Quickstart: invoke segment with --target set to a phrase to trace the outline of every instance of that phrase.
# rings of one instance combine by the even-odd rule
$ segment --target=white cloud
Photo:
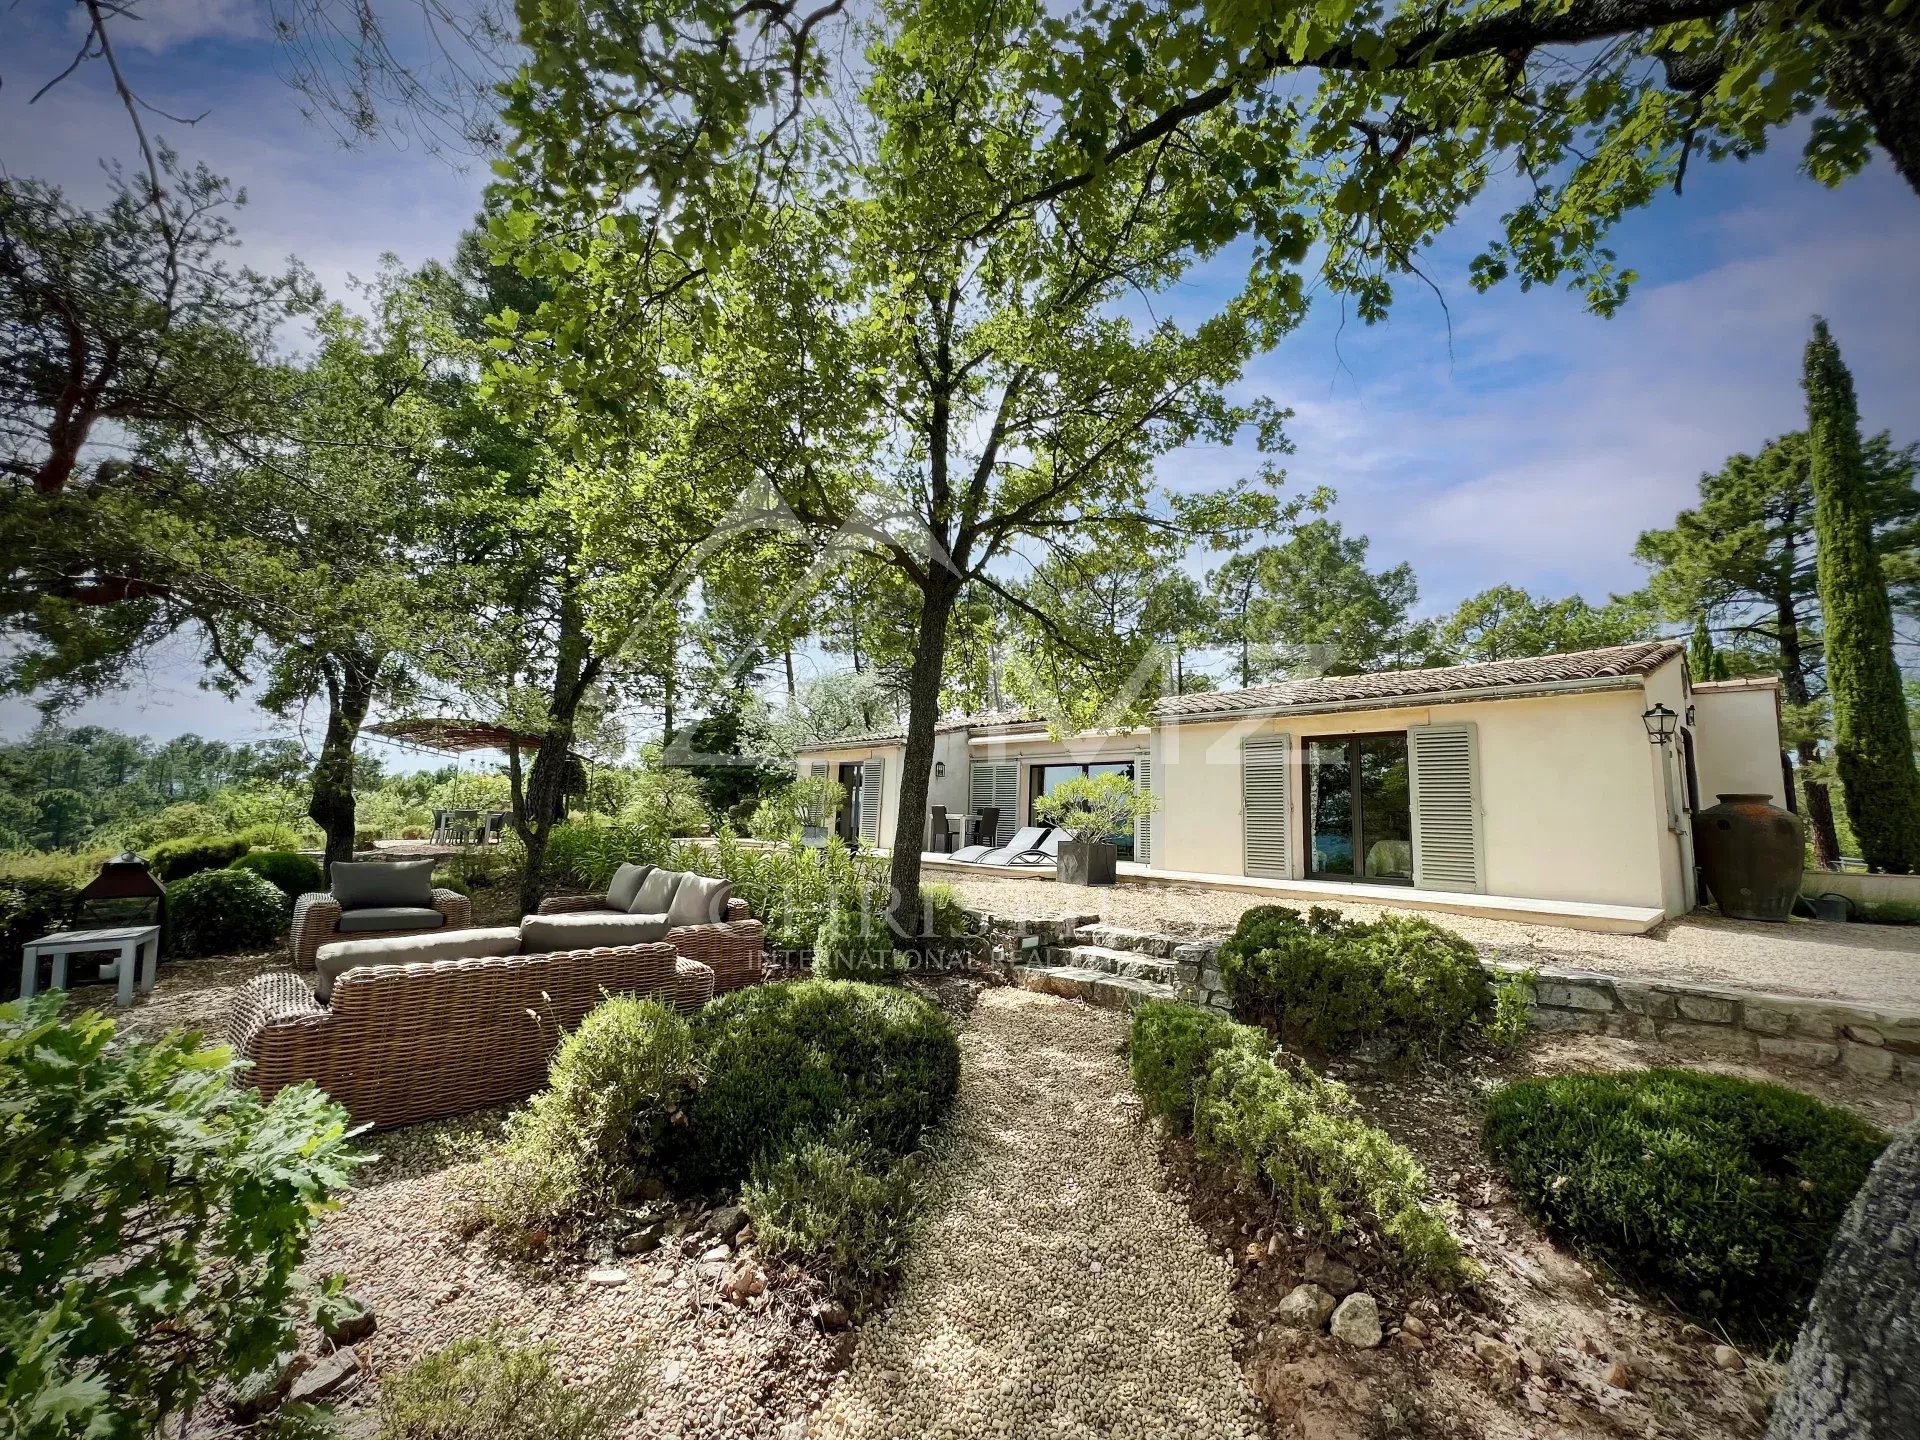
[[[153,0],[114,22],[110,33],[116,49],[127,46],[156,55],[189,42],[211,39],[253,39],[265,33],[262,21],[264,6],[259,0]]]

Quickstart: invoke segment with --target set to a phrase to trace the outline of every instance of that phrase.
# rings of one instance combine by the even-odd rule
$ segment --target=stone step
[[[1060,964],[1069,967],[1102,971],[1111,975],[1169,985],[1176,983],[1176,964],[1173,960],[1133,951],[1088,944],[1078,944],[1061,951]]]
[[[1034,967],[1015,965],[1012,969],[1013,980],[1022,988],[1083,1001],[1104,1008],[1129,1010],[1150,999],[1169,1000],[1174,998],[1173,986],[1111,974],[1104,971],[1076,966]]]
[[[1176,948],[1184,942],[1180,937],[1104,924],[1093,924],[1079,926],[1072,937],[1075,944],[1133,953],[1161,959],[1171,959]]]

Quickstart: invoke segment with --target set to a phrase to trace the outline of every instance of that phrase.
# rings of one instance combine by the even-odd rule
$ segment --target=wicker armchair
[[[683,957],[703,963],[714,971],[716,993],[724,993],[763,981],[766,972],[765,923],[751,918],[751,909],[743,899],[729,899],[725,921],[677,927],[666,932],[665,940]],[[541,901],[538,913],[549,914],[602,911],[609,909],[602,895],[554,896]]]
[[[378,1129],[448,1116],[521,1100],[544,1084],[557,1040],[610,995],[632,993],[660,998],[684,1013],[700,1008],[713,993],[714,973],[661,942],[629,947],[354,968],[337,978],[330,1007],[319,1005],[304,977],[287,970],[256,976],[237,995],[228,1022],[228,1041],[236,1054],[254,1064],[246,1079],[269,1098],[284,1086],[310,1080],[346,1107],[355,1123]]]
[[[319,946],[339,939],[370,939],[398,935],[423,933],[418,930],[384,930],[343,933],[338,929],[343,906],[328,892],[310,892],[299,897],[294,906],[292,925],[292,950],[296,967],[313,969]],[[432,905],[445,917],[443,925],[430,933],[469,928],[471,923],[471,901],[466,897],[452,890],[434,889]]]

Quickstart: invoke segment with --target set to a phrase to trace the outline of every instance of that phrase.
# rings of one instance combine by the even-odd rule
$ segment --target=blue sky
[[[1797,174],[1795,147],[1784,145],[1752,162],[1694,167],[1684,198],[1665,197],[1617,230],[1614,247],[1643,277],[1623,312],[1609,321],[1584,314],[1575,295],[1505,286],[1483,296],[1466,284],[1466,261],[1493,231],[1498,203],[1470,217],[1430,258],[1451,312],[1451,330],[1430,291],[1408,287],[1386,325],[1343,324],[1336,301],[1320,299],[1305,325],[1250,368],[1244,386],[1295,410],[1287,469],[1298,486],[1333,485],[1342,522],[1372,539],[1375,564],[1413,563],[1427,613],[1503,580],[1556,595],[1577,591],[1594,600],[1638,584],[1632,539],[1688,503],[1700,472],[1801,423],[1800,355],[1812,313],[1828,317],[1857,380],[1865,425],[1920,440],[1920,205],[1883,160],[1835,193]],[[446,253],[475,211],[485,172],[457,169],[415,144],[344,149],[330,130],[307,119],[278,74],[256,0],[171,0],[140,27],[121,26],[123,57],[152,105],[179,113],[211,112],[191,130],[149,118],[176,147],[245,185],[251,203],[240,217],[246,258],[264,269],[297,254],[336,296],[391,251],[409,266]],[[132,155],[130,126],[92,65],[29,108],[26,97],[66,61],[79,38],[57,6],[0,13],[0,161],[9,175],[52,177],[87,199],[102,193],[101,158]],[[152,656],[141,684],[88,706],[78,717],[162,736],[189,730],[230,739],[278,733],[268,716],[196,689],[184,652]],[[1250,470],[1250,452],[1195,450],[1169,459],[1162,476],[1173,485],[1203,485]],[[29,706],[0,702],[0,733],[17,734],[33,722]],[[1203,306],[1226,274],[1195,274],[1184,299]]]

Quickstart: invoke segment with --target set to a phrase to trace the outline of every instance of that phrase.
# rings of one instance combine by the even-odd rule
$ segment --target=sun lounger
[[[955,852],[948,858],[966,863],[983,864],[1006,864],[1006,856],[1026,853],[1036,848],[1049,832],[1050,826],[1030,826],[1019,830],[1005,846],[974,845]]]

